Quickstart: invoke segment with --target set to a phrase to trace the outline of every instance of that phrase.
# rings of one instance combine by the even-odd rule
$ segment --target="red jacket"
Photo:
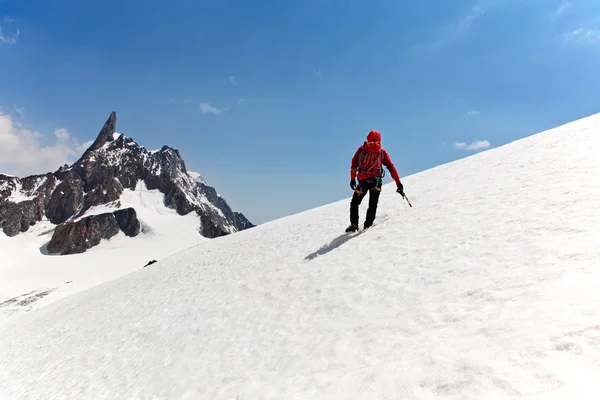
[[[374,159],[378,154],[382,157],[381,164],[387,168],[396,184],[400,183],[400,177],[386,149],[382,147],[380,142],[376,141],[369,141],[360,146],[355,153],[352,159],[351,168],[351,180],[354,180],[357,176],[357,170],[359,166],[359,157],[362,152],[364,152],[369,155]],[[358,171],[358,181],[377,176],[381,176],[382,171],[376,171],[370,172]]]

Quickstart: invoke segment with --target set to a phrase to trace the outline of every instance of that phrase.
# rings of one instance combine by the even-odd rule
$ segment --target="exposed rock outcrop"
[[[30,226],[41,220],[44,214],[43,198],[38,197],[33,200],[26,200],[19,203],[18,204],[7,202],[0,204],[0,223],[3,227],[3,231],[7,236],[11,237],[28,230]]]
[[[80,208],[83,202],[84,195],[83,182],[79,175],[74,171],[70,170],[65,175],[62,181],[58,185],[49,197],[46,208],[46,215],[52,224],[60,224],[66,221],[76,213]]]
[[[127,236],[137,236],[140,231],[140,223],[133,208],[128,208],[110,213],[106,213],[89,216],[76,221],[67,222],[57,227],[47,247],[48,253],[64,255],[84,252],[88,249],[99,244],[102,239],[109,239],[118,234],[121,229]]]
[[[140,233],[141,227],[140,221],[138,220],[136,212],[134,208],[126,208],[114,212],[113,214],[121,231],[126,235],[132,237],[136,236]]]

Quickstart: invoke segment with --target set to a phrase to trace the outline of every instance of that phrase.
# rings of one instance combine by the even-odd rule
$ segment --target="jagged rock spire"
[[[93,143],[84,153],[81,158],[82,160],[90,152],[98,149],[108,142],[112,142],[114,139],[113,135],[116,129],[116,120],[117,122],[116,112],[113,111],[104,125],[95,141]]]

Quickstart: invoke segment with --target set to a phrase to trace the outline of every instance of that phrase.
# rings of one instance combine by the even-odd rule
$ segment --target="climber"
[[[397,192],[404,197],[403,183],[402,184],[397,171],[386,149],[381,146],[381,133],[375,130],[371,130],[367,136],[367,140],[358,149],[353,156],[351,164],[351,177],[350,186],[354,191],[350,206],[350,224],[345,232],[353,232],[358,230],[359,220],[359,206],[368,191],[369,193],[369,204],[363,228],[366,229],[373,225],[376,214],[378,202],[382,186],[384,173],[383,166],[387,168],[391,175],[397,186]]]

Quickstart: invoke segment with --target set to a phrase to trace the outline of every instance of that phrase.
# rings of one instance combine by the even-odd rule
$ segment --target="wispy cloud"
[[[238,106],[243,104],[246,103],[246,99],[242,98],[240,99],[236,102],[236,106],[237,104]]]
[[[225,111],[229,110],[229,107],[219,108],[213,106],[209,103],[201,103],[199,107],[202,113],[206,114],[207,113],[218,115]]]
[[[314,70],[313,69],[312,74],[318,77],[321,77],[322,75],[322,73],[320,69],[316,69],[318,70]]]
[[[477,117],[481,115],[481,112],[478,110],[471,110],[466,113],[467,118],[468,117]]]
[[[225,79],[225,83],[232,85],[237,85],[237,80],[235,76],[230,76]]]
[[[558,19],[563,15],[564,15],[566,11],[572,7],[573,3],[571,0],[570,0],[562,2],[557,9],[555,9],[551,16],[552,20],[556,21]]]
[[[480,140],[474,142],[470,144],[468,144],[464,142],[454,142],[453,144],[454,148],[462,150],[471,151],[478,151],[491,147],[491,143],[489,141],[485,140]]]
[[[563,36],[564,41],[568,42],[584,44],[595,44],[600,43],[600,27],[597,26],[589,28],[579,28],[566,32]]]
[[[495,9],[506,7],[525,2],[525,0],[476,0],[474,5],[464,9],[461,16],[439,30],[433,40],[417,43],[409,48],[417,51],[436,51],[441,49],[445,46],[459,41],[469,36],[474,30],[476,23],[479,23],[481,19],[492,14]]]
[[[91,145],[92,141],[85,142],[80,144],[66,128],[55,129],[52,136],[47,136],[37,131],[24,128],[21,122],[16,121],[9,115],[0,110],[0,171],[19,176],[42,173],[56,170],[60,165],[72,163],[86,149]],[[46,146],[41,142],[47,142]]]
[[[3,29],[6,25],[11,24],[14,20],[8,17],[4,17],[0,23],[0,45],[5,44],[16,44],[20,35],[19,29],[15,29],[14,33],[10,34],[5,34]]]
[[[444,27],[438,35],[438,39],[425,43],[420,43],[412,46],[413,49],[432,50],[449,43],[460,39],[466,36],[471,30],[474,23],[480,18],[487,13],[489,8],[494,5],[491,1],[477,1],[475,5],[465,10],[462,17],[458,20]]]
[[[457,35],[461,36],[468,33],[473,23],[487,12],[489,6],[482,2],[479,2],[468,11],[466,16],[461,19],[453,26],[453,30],[455,31]]]

